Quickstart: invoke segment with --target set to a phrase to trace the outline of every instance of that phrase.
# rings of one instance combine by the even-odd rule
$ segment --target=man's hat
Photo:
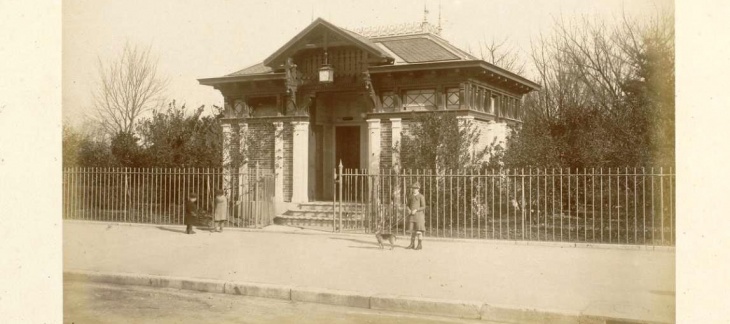
[[[420,189],[420,184],[417,182],[416,182],[412,184],[411,187],[411,188],[416,189]]]

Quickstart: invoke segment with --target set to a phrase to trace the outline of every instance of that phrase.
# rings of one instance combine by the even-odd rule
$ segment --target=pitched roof
[[[270,67],[266,66],[262,63],[258,63],[258,64],[253,65],[238,71],[231,73],[225,76],[238,76],[256,74],[260,74],[273,72],[273,71]]]
[[[443,47],[432,41],[427,38],[410,38],[408,39],[400,39],[388,40],[380,42],[398,56],[408,63],[416,63],[432,61],[457,60],[460,58]]]
[[[363,44],[374,47],[385,56],[393,58],[395,64],[403,64],[435,62],[457,60],[474,60],[478,58],[454,46],[437,36],[427,33],[411,35],[380,37],[367,38],[352,31],[344,29],[339,29],[343,32],[358,40]],[[270,73],[275,70],[268,66],[263,62],[229,74],[227,76],[238,76],[254,74]]]
[[[262,62],[237,71],[220,78],[205,79],[207,83],[229,82],[242,78],[261,78],[282,77],[283,73],[277,73],[284,59],[299,49],[298,44],[306,39],[307,35],[317,28],[325,28],[341,38],[369,52],[387,60],[388,64],[374,67],[372,72],[398,70],[413,68],[421,69],[427,66],[446,64],[450,66],[454,64],[468,66],[477,66],[525,84],[532,88],[540,88],[537,84],[511,72],[492,65],[451,44],[438,35],[440,30],[433,26],[426,24],[406,24],[383,28],[371,28],[357,32],[338,27],[322,19],[318,18],[278,50]]]

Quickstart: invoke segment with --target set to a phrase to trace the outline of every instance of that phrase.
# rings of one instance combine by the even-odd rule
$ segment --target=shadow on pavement
[[[345,238],[331,238],[329,239],[337,240],[341,240],[348,241],[365,244],[371,245],[378,246],[378,243],[376,242],[374,237],[373,236],[373,241],[368,241],[355,239]]]
[[[178,233],[185,233],[185,230],[180,230],[172,228],[169,228],[161,226],[157,226],[157,229]]]
[[[391,248],[388,247],[383,248],[385,249],[381,249],[378,247],[372,247],[354,246],[349,246],[349,248],[367,249],[382,250],[387,251]]]

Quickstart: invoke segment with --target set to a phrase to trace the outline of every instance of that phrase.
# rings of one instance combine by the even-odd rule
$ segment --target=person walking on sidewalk
[[[420,188],[420,184],[417,182],[411,186],[412,190],[412,194],[408,196],[407,205],[406,207],[409,214],[409,224],[408,228],[411,233],[410,245],[406,249],[422,250],[422,241],[423,233],[425,233],[425,216],[424,212],[426,204],[425,201],[425,197],[419,192]],[[418,237],[418,245],[414,247],[416,237]]]
[[[212,231],[222,232],[223,228],[223,223],[227,220],[228,212],[228,203],[227,198],[223,190],[219,189],[215,190],[214,211],[214,227]]]
[[[197,193],[190,193],[186,202],[185,207],[184,222],[186,226],[186,234],[195,234],[192,227],[198,214],[197,199]]]

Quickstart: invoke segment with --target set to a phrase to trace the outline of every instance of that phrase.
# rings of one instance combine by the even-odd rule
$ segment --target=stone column
[[[230,151],[232,149],[231,144],[231,124],[226,123],[222,123],[222,127],[223,143],[222,142],[223,150],[223,165],[226,167],[230,167],[231,160],[231,156]]]
[[[244,122],[239,122],[239,152],[244,154],[240,157],[242,160],[239,167],[238,184],[238,193],[230,193],[232,194],[236,194],[236,196],[229,196],[235,199],[239,199],[246,202],[249,198],[249,184],[247,176],[249,168],[248,162],[249,158],[249,154],[246,151],[246,139],[248,135],[248,124]]]
[[[400,168],[400,153],[401,142],[402,122],[402,118],[390,118],[391,126],[391,133],[392,163],[391,167],[397,166]]]
[[[239,122],[239,133],[238,131],[239,139],[239,146],[238,150],[242,153],[246,153],[246,139],[248,135],[248,124],[244,122]],[[240,162],[241,167],[248,167],[248,158],[249,158],[248,154],[243,154],[241,163]]]
[[[471,126],[473,126],[474,117],[472,116],[457,116],[457,118],[460,130],[464,130]],[[473,158],[475,153],[474,143],[469,143],[468,151],[471,158]]]
[[[378,174],[380,170],[381,136],[380,119],[367,119],[368,127],[368,169],[370,174]]]
[[[231,124],[227,123],[222,123],[222,133],[223,137],[222,150],[223,158],[222,156],[223,168],[223,188],[231,188],[231,176],[230,172],[231,166],[231,151],[233,148],[231,144]]]
[[[273,122],[274,130],[274,165],[275,185],[274,183],[275,190],[274,197],[275,201],[279,202],[283,202],[283,175],[284,153],[283,146],[284,142],[283,133],[283,122]]]
[[[308,176],[309,148],[308,150],[309,128],[309,121],[301,121],[299,122],[292,122],[293,129],[292,154],[292,202],[308,202],[309,200],[308,194],[309,190]]]

